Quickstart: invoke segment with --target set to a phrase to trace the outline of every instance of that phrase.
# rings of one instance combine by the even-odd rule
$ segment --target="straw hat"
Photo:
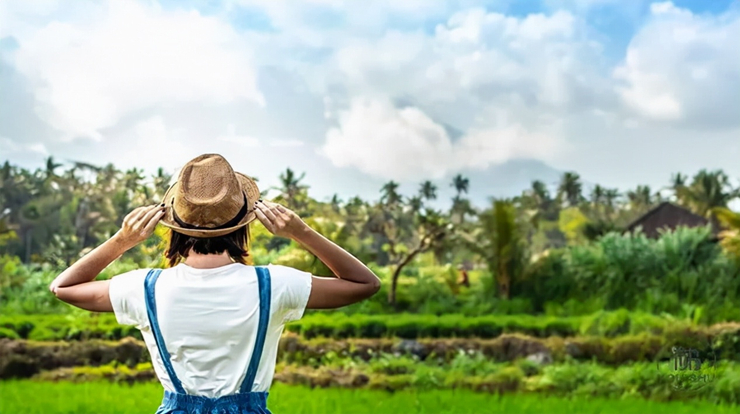
[[[166,210],[161,223],[179,233],[195,237],[205,238],[221,236],[232,232],[246,225],[255,219],[254,203],[259,199],[260,193],[255,181],[243,174],[234,172],[230,164],[219,154],[204,154],[188,162],[182,169],[176,182],[168,189],[163,198]]]

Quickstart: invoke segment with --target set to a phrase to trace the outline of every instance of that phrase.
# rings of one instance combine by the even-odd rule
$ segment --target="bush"
[[[390,315],[352,315],[315,313],[285,327],[288,331],[298,333],[307,338],[322,337],[344,338],[351,337],[377,338],[382,337],[395,337],[411,339],[417,338],[464,337],[494,338],[504,333],[522,333],[539,337],[545,337],[554,335],[565,336],[572,336],[577,333],[582,319],[577,317],[567,318],[539,317],[528,315],[507,315],[472,317],[456,314],[450,314],[441,316],[408,314]]]
[[[522,315],[495,315],[472,317],[459,314],[447,314],[442,316],[410,314],[384,315],[369,315],[314,312],[297,321],[286,326],[286,331],[297,333],[307,338],[325,337],[338,338],[390,338],[395,337],[408,339],[425,338],[496,338],[503,334],[523,334],[539,338],[545,338],[554,336],[571,337],[579,334],[611,337],[644,332],[659,334],[667,330],[690,327],[691,323],[673,318],[622,310],[610,312],[601,311],[585,317],[565,317]],[[113,314],[84,314],[77,317],[66,315],[30,315],[0,316],[0,327],[12,332],[19,338],[38,340],[75,340],[98,339],[116,340],[126,337],[142,338],[136,327],[118,325]]]
[[[0,327],[0,340],[1,338],[14,339],[19,339],[20,337],[16,332],[10,329],[2,327]]]

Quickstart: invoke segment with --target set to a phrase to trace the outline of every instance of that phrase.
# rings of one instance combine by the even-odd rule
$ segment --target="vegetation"
[[[416,391],[412,390],[390,393],[386,391],[331,389],[315,389],[277,384],[271,389],[268,407],[272,412],[286,412],[298,414],[368,413],[433,413],[437,414],[466,413],[506,414],[511,413],[540,414],[545,406],[550,413],[617,414],[635,414],[659,412],[683,413],[710,412],[720,414],[737,412],[736,407],[718,406],[705,402],[671,402],[663,403],[629,398],[622,400],[608,400],[600,398],[572,399],[531,395],[496,395],[477,393],[468,390]],[[0,392],[4,397],[0,402],[0,412],[7,412],[31,414],[96,414],[100,413],[127,414],[155,411],[161,399],[161,387],[157,384],[139,384],[132,386],[107,383],[92,383],[76,384],[66,383],[52,384],[41,382],[15,381],[11,382],[0,382]],[[45,399],[38,399],[38,395],[44,395]]]
[[[518,333],[507,333],[491,339],[475,338],[423,338],[412,340],[393,338],[341,338],[319,337],[310,339],[293,334],[283,336],[278,352],[278,362],[314,367],[329,366],[338,360],[361,364],[385,357],[411,357],[426,363],[449,364],[462,354],[476,355],[492,363],[510,362],[540,353],[555,364],[573,360],[586,361],[612,366],[643,362],[654,362],[664,357],[675,346],[679,346],[711,351],[715,359],[738,363],[740,324],[717,325],[712,327],[676,326],[665,330],[643,331],[639,333],[625,333],[611,337],[593,334],[594,329],[587,324],[582,328],[591,332],[567,338],[556,336],[537,337]],[[130,338],[120,340],[46,341],[0,340],[0,378],[27,378],[46,370],[91,365],[121,364],[133,369],[140,364],[152,362],[142,341]]]
[[[296,333],[306,338],[324,337],[340,339],[345,338],[447,338],[461,337],[494,338],[504,333],[519,333],[541,338],[551,336],[570,337],[579,334],[613,337],[618,335],[648,332],[659,333],[674,329],[684,329],[692,326],[691,321],[656,315],[621,310],[613,312],[603,311],[579,317],[567,317],[523,315],[498,315],[471,317],[459,314],[433,315],[405,314],[390,315],[334,314],[312,313],[286,327],[287,331]],[[0,316],[0,325],[7,338],[39,340],[75,340],[104,339],[115,340],[129,336],[140,338],[135,327],[118,325],[111,313],[74,317],[59,315],[28,315]]]
[[[576,172],[566,172],[554,189],[537,180],[517,198],[492,200],[486,208],[475,208],[467,197],[472,182],[458,174],[448,184],[456,190],[449,210],[431,208],[439,187],[431,181],[420,182],[417,194],[400,195],[396,181],[383,184],[377,200],[332,198],[324,203],[310,197],[305,175],[288,169],[281,175],[274,199],[295,210],[307,223],[367,263],[383,281],[381,293],[366,301],[337,311],[309,311],[303,319],[287,326],[279,353],[276,380],[285,384],[356,389],[352,390],[314,390],[277,384],[270,405],[275,412],[525,412],[627,412],[688,411],[735,412],[740,381],[740,324],[740,266],[740,214],[727,208],[740,194],[723,171],[701,171],[692,177],[676,173],[666,187],[657,191],[642,185],[624,193],[597,185],[587,190]],[[0,412],[111,412],[142,412],[142,400],[154,410],[162,396],[139,332],[133,327],[119,326],[111,314],[88,314],[61,303],[48,293],[47,285],[65,267],[115,232],[123,216],[137,205],[159,202],[172,177],[161,169],[148,178],[142,170],[74,163],[63,166],[50,157],[43,168],[28,170],[6,163],[0,167],[0,378],[31,378],[35,381],[0,380]],[[717,381],[691,396],[669,385],[655,368],[655,361],[667,347],[689,343],[712,350],[720,359]],[[321,276],[332,271],[293,241],[271,236],[258,222],[250,227],[250,264],[286,264]],[[622,232],[630,222],[665,200],[678,204],[720,226],[719,243],[712,228],[680,228],[656,238]],[[160,227],[149,241],[127,253],[100,275],[103,280],[136,268],[164,266],[160,251],[168,231]],[[662,403],[680,398],[681,406]],[[100,381],[135,384],[129,387]]]
[[[670,200],[704,216],[730,218],[728,204],[740,194],[722,171],[700,171],[690,180],[683,174],[674,175],[669,188],[656,192],[643,185],[624,194],[596,185],[587,198],[579,174],[565,172],[553,196],[544,183],[536,181],[518,197],[508,200],[493,200],[489,207],[481,210],[473,207],[465,197],[471,184],[463,175],[455,176],[450,184],[457,192],[448,211],[433,209],[427,204],[437,198],[437,186],[430,181],[421,182],[417,195],[406,196],[398,193],[398,184],[391,181],[382,186],[378,201],[367,201],[355,197],[343,203],[336,195],[328,202],[319,202],[309,197],[304,175],[288,169],[281,175],[276,200],[285,203],[306,218],[307,222],[366,262],[385,268],[390,272],[386,297],[392,311],[408,311],[397,293],[402,277],[414,277],[414,266],[426,252],[432,254],[432,264],[456,266],[462,263],[488,271],[489,282],[488,298],[532,300],[533,311],[542,311],[546,301],[564,302],[562,296],[539,298],[528,297],[533,268],[543,268],[542,257],[584,254],[611,243],[638,249],[649,244],[646,240],[631,241],[617,233],[624,225],[661,201]],[[149,178],[139,168],[121,172],[112,165],[98,166],[76,162],[65,167],[49,156],[44,167],[33,171],[4,163],[0,170],[0,255],[4,255],[0,286],[4,289],[25,283],[15,273],[20,262],[35,272],[41,264],[56,269],[70,263],[114,233],[124,215],[136,206],[159,201],[172,178],[162,168]],[[318,274],[329,274],[329,270],[309,254],[288,240],[270,237],[259,225],[254,225],[252,238],[253,256],[256,261],[278,259],[294,263]],[[651,268],[649,286],[664,277],[705,278],[701,275],[684,276],[685,271],[702,272],[702,266],[722,266],[713,247],[706,246],[700,259],[710,260],[712,265],[696,262],[693,270],[685,267],[685,263],[663,263],[671,269]],[[166,233],[161,231],[145,245],[128,253],[125,258],[134,266],[161,263],[156,251]],[[616,293],[615,285],[633,286],[630,276],[643,281],[643,275],[627,275],[625,269],[612,277],[605,289]],[[678,292],[680,301],[691,301],[711,292]],[[619,298],[603,298],[608,307],[636,306]],[[700,235],[687,236],[677,242],[695,245],[706,242]],[[551,275],[564,290],[573,281],[567,276]],[[737,250],[727,241],[725,255],[732,259],[737,258]],[[721,277],[732,276],[736,269],[724,266]],[[593,296],[593,291],[584,292],[581,287],[571,290]],[[672,287],[662,287],[663,292],[677,293]],[[715,297],[703,297],[703,305],[713,301]],[[580,282],[598,282],[586,276]],[[622,291],[623,296],[633,298],[632,292]],[[721,220],[732,229],[732,220]],[[655,309],[672,313],[677,309]],[[663,302],[658,308],[672,308]],[[546,268],[553,259],[544,259]],[[662,259],[678,261],[679,257]]]

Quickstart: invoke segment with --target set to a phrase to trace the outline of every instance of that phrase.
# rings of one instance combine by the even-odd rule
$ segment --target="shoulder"
[[[263,266],[268,269],[271,278],[275,284],[291,284],[300,283],[300,281],[310,280],[313,275],[309,272],[303,271],[289,266],[268,264],[270,265]]]
[[[131,271],[115,276],[110,279],[110,285],[109,290],[112,295],[129,295],[138,293],[139,291],[143,292],[145,279],[151,269],[139,269]]]
[[[147,275],[151,269],[138,269],[134,270],[114,276],[111,280],[111,284],[115,283],[120,285],[121,284],[129,284],[139,282],[143,283]]]
[[[289,266],[272,264],[267,264],[269,265],[263,266],[268,269],[271,275],[276,275],[279,277],[302,274],[311,274],[309,273]]]
[[[278,312],[281,316],[281,323],[297,320],[301,318],[305,309],[307,302],[311,292],[312,280],[312,274],[292,267],[280,265],[269,264],[265,267],[269,270],[272,282],[272,296],[278,306]]]
[[[145,322],[144,285],[144,281],[150,269],[138,269],[115,276],[110,280],[109,287],[109,296],[113,310],[119,323],[126,325],[135,325],[141,327]]]

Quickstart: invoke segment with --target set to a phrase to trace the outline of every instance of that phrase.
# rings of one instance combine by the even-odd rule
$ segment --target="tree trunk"
[[[388,293],[388,302],[390,305],[395,307],[396,303],[396,297],[397,281],[400,274],[401,267],[399,265],[394,271],[391,282],[391,286]]]
[[[29,228],[26,232],[25,261],[26,264],[30,264],[31,246],[31,233],[32,229]]]
[[[388,294],[388,303],[395,307],[396,303],[396,298],[397,282],[403,268],[419,253],[424,249],[418,248],[413,250],[410,254],[399,263],[393,273],[391,283],[391,287]]]
[[[497,280],[498,289],[499,295],[501,299],[508,300],[510,297],[510,285],[508,280]]]
[[[496,280],[498,289],[499,297],[502,299],[508,300],[510,296],[510,291],[511,277],[509,271],[507,267],[508,263],[508,259],[503,263],[499,262],[497,268]]]

